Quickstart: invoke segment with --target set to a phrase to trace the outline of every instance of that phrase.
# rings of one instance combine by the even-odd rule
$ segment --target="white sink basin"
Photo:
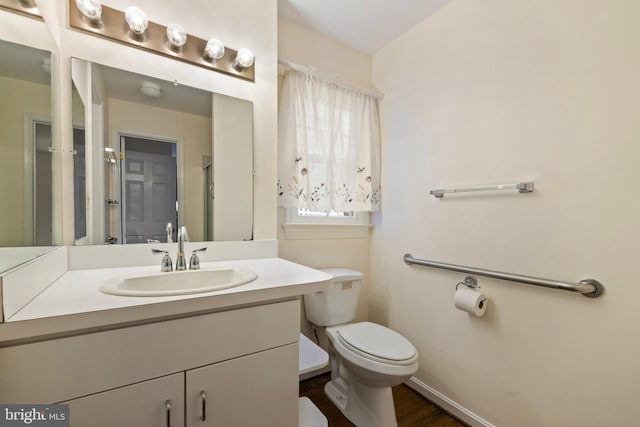
[[[166,296],[208,292],[226,289],[248,283],[256,279],[257,275],[254,271],[246,268],[218,268],[214,269],[207,269],[183,271],[150,273],[113,278],[106,281],[99,287],[100,291],[107,294],[126,296]]]

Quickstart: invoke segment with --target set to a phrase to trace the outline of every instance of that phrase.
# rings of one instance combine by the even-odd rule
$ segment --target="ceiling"
[[[51,85],[51,74],[42,66],[46,62],[50,67],[51,56],[50,52],[5,41],[0,40],[0,76],[3,76],[15,79],[24,80],[40,84],[47,85]]]
[[[399,1],[377,0],[278,0],[278,13],[300,24],[341,42],[355,49],[369,54],[373,54],[434,13],[451,0],[403,0]]]
[[[105,85],[107,96],[130,102],[197,115],[210,118],[212,114],[212,94],[206,91],[146,76],[102,65],[95,64],[99,70]],[[140,85],[144,82],[150,82],[155,84],[160,88],[162,95],[158,98],[149,98],[141,94]]]

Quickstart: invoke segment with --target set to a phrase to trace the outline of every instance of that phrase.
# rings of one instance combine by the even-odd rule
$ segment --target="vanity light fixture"
[[[5,9],[22,14],[23,15],[40,20],[42,20],[42,17],[38,8],[34,0],[0,0],[0,9]]]
[[[75,4],[78,9],[82,14],[84,16],[91,21],[96,22],[101,21],[102,12],[102,8],[100,0],[75,0]]]
[[[204,53],[206,58],[209,58],[215,60],[221,59],[225,53],[225,48],[223,44],[220,40],[215,39],[211,39],[207,42]]]
[[[17,1],[22,7],[27,8],[37,8],[37,3],[36,5],[35,0],[19,0]]]
[[[149,21],[147,16],[144,11],[139,8],[135,6],[129,6],[125,11],[125,19],[128,25],[131,32],[138,36],[142,35],[148,27]]]
[[[159,98],[162,94],[162,90],[161,90],[160,86],[152,82],[143,82],[140,87],[140,92],[145,96],[149,98],[155,99]]]
[[[245,48],[241,48],[237,53],[233,63],[233,67],[237,70],[243,70],[252,66],[254,62],[254,55],[249,49]]]
[[[172,24],[167,27],[149,20],[144,12],[136,7],[129,7],[124,12],[101,4],[99,0],[67,0],[69,7],[69,26],[77,30],[124,44],[129,47],[133,47],[210,70],[253,82],[255,78],[255,56],[247,49],[235,50],[224,46],[218,39],[202,39],[187,33],[180,25]],[[7,1],[15,2],[19,0],[0,0],[0,7]]]
[[[168,39],[172,47],[178,49],[183,47],[187,41],[187,34],[185,29],[181,25],[177,24],[171,24],[167,27],[166,34]]]

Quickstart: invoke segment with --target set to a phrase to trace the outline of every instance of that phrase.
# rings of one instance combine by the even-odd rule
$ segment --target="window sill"
[[[284,223],[282,226],[285,232],[285,239],[289,240],[312,239],[343,239],[368,238],[371,225],[361,224],[318,224],[310,223],[306,224],[298,223]]]

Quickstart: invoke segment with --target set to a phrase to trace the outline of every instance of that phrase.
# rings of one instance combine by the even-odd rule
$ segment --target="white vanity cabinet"
[[[186,372],[186,427],[213,427],[217,426],[234,427],[260,426],[265,427],[297,426],[298,378],[288,375],[286,367],[298,362],[298,345],[288,345],[282,347],[193,370]],[[295,406],[295,411],[287,410]]]
[[[70,405],[70,426],[75,427],[120,427],[124,426],[155,427],[181,427],[185,425],[185,412],[187,427],[223,426],[227,427],[270,426],[276,427],[297,425],[297,413],[286,409],[297,405],[298,382],[296,378],[288,375],[288,367],[297,363],[297,345],[291,344],[285,346],[152,380],[64,402]]]
[[[135,426],[182,427],[184,423],[184,374],[180,373],[84,397],[64,402],[69,405],[70,427],[112,427]]]
[[[253,426],[296,427],[298,414],[298,352],[300,305],[298,298],[283,301],[201,314],[32,343],[0,348],[0,403],[70,403],[70,426],[92,427],[111,426],[167,426],[166,400],[171,404],[171,427],[186,426]],[[203,404],[201,392],[205,395],[205,421],[201,421]]]

